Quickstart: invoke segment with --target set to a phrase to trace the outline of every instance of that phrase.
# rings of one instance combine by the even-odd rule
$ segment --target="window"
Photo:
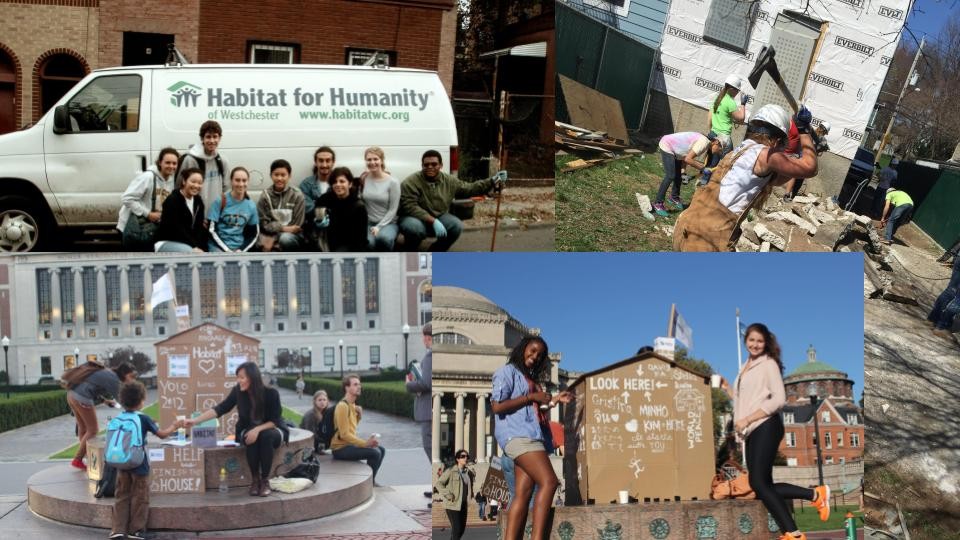
[[[369,320],[368,323],[368,328],[371,329],[375,329],[376,327],[376,321],[374,320]]]
[[[278,322],[277,327],[278,331],[280,332],[284,332],[285,330],[285,323],[281,321],[282,322]]]
[[[301,316],[310,316],[312,312],[311,310],[310,277],[310,265],[308,260],[298,260],[296,267],[296,284],[297,314]]]
[[[144,321],[145,315],[144,274],[144,270],[140,265],[135,265],[127,268],[129,304],[129,308],[131,321],[139,322]]]
[[[162,325],[158,327],[158,335],[162,336],[166,334],[166,330],[165,326]]]
[[[138,132],[141,86],[141,77],[137,75],[116,75],[100,77],[92,81],[68,102],[67,111],[70,117],[71,132]]]
[[[205,321],[217,320],[217,273],[213,263],[208,262],[200,264],[199,273],[200,300],[201,318]]]
[[[50,330],[44,330],[43,333],[43,339],[49,340],[50,338],[51,340],[51,335],[52,335]]]
[[[786,424],[791,424],[795,423],[795,420],[794,413],[785,413],[787,412],[783,413],[783,423]]]
[[[583,0],[583,5],[598,8],[606,13],[614,12],[621,17],[627,17],[629,13],[630,0]]]
[[[356,314],[357,310],[356,300],[356,262],[352,259],[346,259],[341,263],[342,275],[343,314]]]
[[[355,365],[358,363],[357,354],[357,346],[347,346],[347,365]]]
[[[798,463],[798,462],[797,458],[787,458],[787,466],[790,467],[796,467]]]
[[[168,308],[169,302],[164,302],[157,306],[152,306],[153,312],[154,321],[164,321],[168,320]],[[160,264],[156,264],[152,266],[151,273],[151,277],[154,282],[169,270],[164,265]]]
[[[323,352],[324,366],[332,366],[335,364],[334,351],[334,347],[324,347]]]
[[[262,327],[261,323],[254,323],[253,326],[253,330],[256,332],[261,332],[262,328]]]
[[[93,338],[97,337],[97,333],[96,328],[89,328],[88,331],[88,337]]]
[[[346,49],[345,65],[365,65],[392,66],[396,66],[396,52],[372,49],[350,48]]]
[[[851,433],[850,436],[850,446],[854,448],[856,448],[860,446],[859,434],[855,433]]]
[[[858,415],[856,414],[847,414],[847,423],[851,425],[858,425]]]
[[[826,456],[824,459],[824,464],[828,464],[827,465],[835,463],[834,462],[834,460],[832,456]]]
[[[367,313],[379,313],[379,270],[378,266],[379,260],[375,258],[367,258],[364,267],[365,299],[365,308]]]
[[[832,443],[832,437],[830,432],[825,432],[824,435],[825,448],[827,449],[831,449],[833,448]]]
[[[458,333],[450,332],[444,332],[433,335],[434,342],[440,344],[467,345],[472,345],[473,341],[468,337]]]
[[[49,271],[45,269],[36,269],[37,291],[37,297],[39,321],[40,325],[47,325],[51,323],[52,305],[51,292],[51,275]]]
[[[329,330],[330,328],[330,321],[324,321],[323,324],[323,329],[325,330]]]
[[[353,321],[351,320],[347,320],[346,323],[346,329],[353,329]]]
[[[44,61],[39,70],[40,95],[34,97],[35,101],[39,98],[42,113],[46,113],[51,108],[86,75],[86,71],[79,59],[69,54],[54,54]]]
[[[419,299],[420,303],[432,303],[432,284],[429,280],[421,284],[419,291]]]
[[[273,303],[273,311],[275,316],[286,316],[288,312],[287,266],[284,264],[274,264],[272,267]]]
[[[248,46],[249,53],[248,57],[251,64],[292,64],[299,61],[299,45],[293,44],[282,44],[260,43],[250,42]]]
[[[190,306],[191,316],[195,306],[192,305],[192,270],[188,263],[180,263],[176,265],[174,273],[177,304]]]
[[[71,268],[61,268],[59,274],[60,284],[61,318],[63,324],[70,324],[74,322],[76,304],[74,296],[74,276]]]
[[[73,337],[73,330],[71,329],[67,329],[66,332],[66,338],[68,338],[68,339]]]
[[[420,254],[419,257],[419,269],[423,270],[424,269],[428,269],[429,267],[429,255],[427,254]]]
[[[97,300],[97,270],[93,267],[84,267],[82,270],[82,292],[84,316],[84,320],[89,323],[93,323],[97,322],[98,316],[97,309],[98,305]]]
[[[420,314],[420,327],[432,321],[432,310],[422,310]]]
[[[120,322],[121,310],[120,272],[117,266],[107,266],[105,270],[105,289],[107,313],[107,320],[111,322]]]
[[[40,358],[41,364],[41,376],[52,375],[51,366],[51,357],[47,356],[43,356]]]
[[[265,295],[264,284],[264,265],[257,263],[252,263],[248,268],[248,291],[250,315],[253,317],[263,317],[265,314],[264,299]]]
[[[227,262],[223,269],[224,296],[223,305],[225,316],[229,319],[240,319],[243,307],[243,295],[240,284],[240,268],[238,262]]]
[[[111,333],[111,337],[119,337],[119,328],[117,327],[111,327],[110,332]]]
[[[841,449],[844,445],[844,443],[843,432],[837,432],[836,437],[837,443],[837,447]]]
[[[307,321],[301,321],[300,324],[300,330],[303,331],[307,331],[308,329],[308,325]]]
[[[823,411],[821,414],[821,422],[824,423],[829,423],[830,421],[830,415],[829,411]]]
[[[265,367],[265,352],[263,349],[259,349],[258,352],[258,363],[261,368]]]
[[[302,347],[300,351],[301,362],[303,367],[310,367],[312,364],[312,350],[308,347]]]
[[[142,327],[138,326],[137,326],[135,327],[134,328],[134,335],[137,336],[141,336],[143,335],[142,331]]]
[[[324,260],[320,262],[318,275],[320,292],[320,306],[321,314],[330,315],[334,314],[333,283],[333,269],[331,261]],[[329,329],[329,325],[325,324],[325,329]]]
[[[796,437],[795,433],[791,432],[787,432],[785,435],[785,444],[787,448],[792,448],[796,447]]]
[[[741,53],[746,53],[749,45],[752,29],[756,19],[760,3],[738,0],[713,0],[710,5],[704,30],[703,40],[723,48],[729,49]]]
[[[379,365],[380,361],[380,347],[377,345],[370,345],[370,365]]]

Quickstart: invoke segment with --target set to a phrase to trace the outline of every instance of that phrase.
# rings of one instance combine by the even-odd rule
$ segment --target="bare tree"
[[[138,351],[132,346],[126,346],[113,349],[108,349],[101,358],[108,358],[109,367],[114,367],[119,365],[123,362],[130,362],[138,373],[142,375],[150,372],[155,368],[156,364],[145,353]]]

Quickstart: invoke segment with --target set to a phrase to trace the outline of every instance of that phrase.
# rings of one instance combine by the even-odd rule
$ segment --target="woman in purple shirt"
[[[547,343],[539,336],[524,337],[513,349],[507,364],[494,373],[491,400],[493,414],[497,415],[495,433],[498,444],[515,464],[515,496],[510,505],[504,539],[519,540],[526,522],[530,497],[536,483],[537,493],[533,507],[532,538],[545,538],[548,513],[559,482],[548,458],[547,445],[552,448],[547,411],[558,402],[568,403],[572,398],[571,393],[563,391],[553,398],[541,385],[548,380],[550,369]]]

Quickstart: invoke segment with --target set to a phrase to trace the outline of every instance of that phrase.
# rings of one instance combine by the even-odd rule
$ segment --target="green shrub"
[[[25,394],[11,395],[10,399],[0,400],[0,432],[4,432],[69,413],[69,408],[66,401],[66,391],[62,390],[33,394]]]
[[[8,391],[11,393],[30,393],[54,391],[61,390],[60,385],[50,384],[34,384],[30,385],[11,385],[9,389],[5,386],[0,386],[0,393],[5,393]]]
[[[361,378],[362,386],[362,394],[359,400],[360,405],[367,409],[408,418],[414,419],[413,408],[414,396],[406,392],[404,383],[399,381],[377,382],[371,382],[366,378]],[[306,377],[304,393],[309,396],[321,389],[326,391],[332,404],[342,399],[344,394],[341,381],[332,379]],[[278,385],[291,390],[295,389],[296,377],[283,376],[278,378]]]

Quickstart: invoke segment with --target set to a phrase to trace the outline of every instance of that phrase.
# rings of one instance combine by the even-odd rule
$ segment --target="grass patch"
[[[282,413],[282,417],[297,426],[299,425],[302,418],[302,415],[284,405]],[[71,459],[76,453],[79,445],[78,443],[50,456],[49,459]],[[155,421],[159,421],[159,403],[154,403],[140,411],[149,416]],[[105,434],[105,428],[97,434],[101,436]]]
[[[831,514],[829,519],[825,522],[820,521],[817,510],[806,503],[803,508],[795,509],[795,520],[799,529],[805,532],[844,529],[847,512],[852,512],[857,520],[857,524],[858,528],[862,527],[862,522],[863,512],[860,511],[857,505],[840,505],[836,507],[831,507]]]
[[[680,211],[672,211],[668,217],[656,216],[656,221],[651,222],[644,218],[637,203],[635,193],[648,196],[653,203],[664,172],[659,152],[647,147],[644,154],[577,171],[566,173],[558,172],[565,164],[579,158],[571,155],[556,156],[556,209],[557,213],[556,246],[557,251],[673,251],[672,236],[668,236],[662,229],[675,223]],[[681,185],[681,199],[688,205],[694,191],[696,181],[692,180],[689,184]]]

